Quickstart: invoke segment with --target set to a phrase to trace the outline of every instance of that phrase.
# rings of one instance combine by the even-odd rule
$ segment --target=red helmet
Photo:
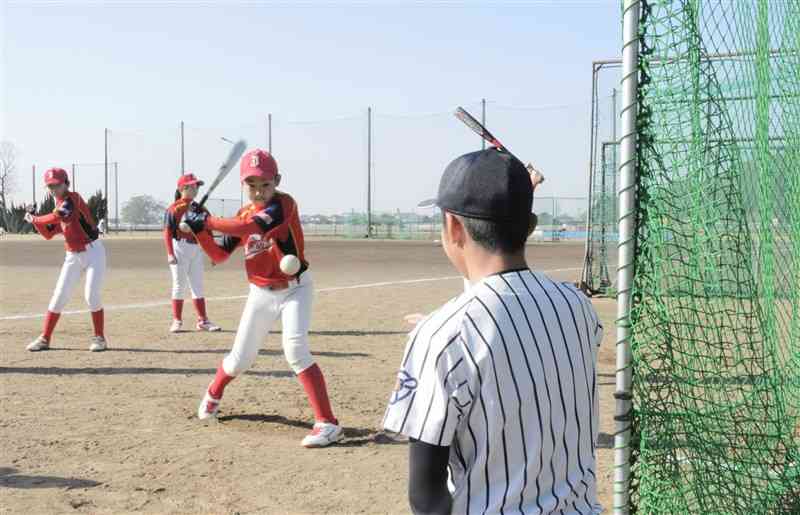
[[[240,181],[244,182],[247,177],[260,177],[266,180],[274,179],[278,173],[278,166],[273,156],[267,151],[260,149],[256,149],[245,153],[240,162]]]
[[[177,188],[180,189],[185,186],[194,184],[198,186],[203,186],[204,182],[200,180],[192,173],[185,173],[187,174],[182,174],[178,180],[177,184]]]
[[[67,173],[64,169],[55,167],[56,168],[51,168],[45,171],[44,176],[44,181],[46,185],[50,185],[66,183],[68,181],[68,177]]]

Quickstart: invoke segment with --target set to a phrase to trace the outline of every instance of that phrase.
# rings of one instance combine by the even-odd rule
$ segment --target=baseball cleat
[[[343,438],[343,429],[340,425],[324,422],[316,422],[312,430],[302,441],[302,446],[309,448],[313,448],[324,447],[339,441]]]
[[[182,321],[180,320],[174,319],[171,324],[169,331],[172,333],[176,333],[181,331],[182,327]]]
[[[44,338],[44,337],[40,335],[36,339],[26,346],[26,350],[33,352],[41,351],[49,349],[49,341]]]
[[[198,408],[197,414],[199,419],[203,420],[216,417],[219,410],[219,405],[222,399],[214,399],[207,390]]]
[[[93,336],[90,343],[89,350],[93,352],[99,352],[107,350],[107,342],[103,336]]]
[[[217,332],[221,331],[221,327],[218,326],[208,320],[204,320],[202,321],[198,321],[196,325],[197,330],[202,331],[213,332]]]

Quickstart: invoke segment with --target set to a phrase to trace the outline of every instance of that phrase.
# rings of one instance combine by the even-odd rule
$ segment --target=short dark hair
[[[529,219],[502,221],[494,221],[467,217],[454,214],[460,221],[474,241],[489,252],[507,254],[517,252],[523,249],[529,234]]]

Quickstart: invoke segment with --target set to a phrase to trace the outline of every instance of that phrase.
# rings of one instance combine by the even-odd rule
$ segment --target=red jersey
[[[245,206],[232,218],[220,218],[209,216],[206,223],[207,228],[224,234],[221,245],[217,244],[211,235],[204,231],[197,235],[197,240],[215,264],[222,262],[238,247],[245,247],[245,266],[249,282],[262,287],[283,285],[294,277],[285,275],[279,268],[279,264],[284,255],[291,254],[297,256],[301,263],[301,267],[295,278],[309,268],[304,256],[304,238],[297,205],[292,197],[282,192],[276,192],[272,199],[263,207],[257,207],[251,203]]]
[[[50,239],[56,234],[63,232],[66,250],[72,252],[81,252],[85,250],[87,245],[97,239],[99,235],[96,223],[82,197],[76,192],[67,192],[63,198],[57,199],[55,208],[52,213],[34,218],[32,223],[38,232],[46,239]]]
[[[181,198],[177,200],[166,209],[164,217],[164,224],[163,235],[168,255],[173,256],[174,252],[172,239],[185,240],[192,243],[196,243],[195,236],[190,232],[184,232],[180,230],[179,225],[183,217],[190,205],[192,201]]]

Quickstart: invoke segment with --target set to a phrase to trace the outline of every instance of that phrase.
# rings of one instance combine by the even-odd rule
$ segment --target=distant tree
[[[4,209],[7,205],[7,195],[14,192],[16,184],[16,161],[17,153],[15,145],[7,140],[0,142],[0,204]]]
[[[96,222],[100,222],[100,219],[107,218],[106,207],[106,203],[105,199],[101,190],[98,190],[88,199],[87,204],[89,209]]]
[[[139,195],[131,198],[125,202],[122,208],[121,217],[125,222],[133,224],[154,224],[159,223],[162,219],[163,212],[166,208],[165,204],[148,195]]]

